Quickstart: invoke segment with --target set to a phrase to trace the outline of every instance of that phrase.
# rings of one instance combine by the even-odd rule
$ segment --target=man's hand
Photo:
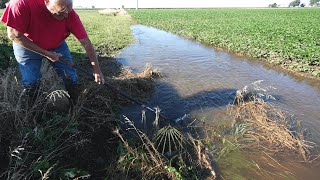
[[[55,62],[59,61],[59,58],[63,56],[62,54],[54,52],[48,51],[46,53],[46,58],[53,62]]]
[[[95,67],[94,65],[93,70],[95,79],[95,83],[96,82],[99,84],[104,84],[105,82],[104,76],[103,75],[99,67]]]
[[[99,84],[104,84],[105,82],[104,77],[100,69],[97,56],[94,48],[89,38],[84,38],[86,39],[81,39],[79,40],[82,45],[85,49],[86,53],[90,60],[91,64],[93,67],[93,71],[95,79],[95,83],[96,82]]]

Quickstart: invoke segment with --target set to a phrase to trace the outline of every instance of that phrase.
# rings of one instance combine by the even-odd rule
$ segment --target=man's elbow
[[[18,37],[19,39],[20,33],[19,32],[12,28],[8,27],[7,30],[7,34],[8,38],[12,41],[15,41]]]
[[[14,41],[16,38],[17,37],[12,34],[9,34],[8,32],[8,37],[7,35],[8,39],[11,39],[9,40]]]

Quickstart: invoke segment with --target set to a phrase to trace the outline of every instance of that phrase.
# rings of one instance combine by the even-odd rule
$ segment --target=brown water
[[[169,117],[179,117],[185,114],[192,114],[194,118],[210,121],[222,120],[225,116],[225,109],[228,104],[232,103],[236,90],[240,89],[258,80],[263,80],[260,86],[265,88],[271,86],[277,89],[268,89],[268,93],[277,99],[268,101],[296,116],[308,130],[307,136],[311,140],[319,142],[320,136],[319,132],[320,126],[320,95],[319,82],[302,79],[298,79],[286,73],[267,66],[262,63],[233,55],[228,53],[204,46],[200,44],[157,29],[140,25],[134,25],[132,29],[137,42],[122,51],[118,58],[120,62],[131,67],[137,72],[142,70],[147,63],[151,63],[153,67],[158,69],[165,77],[158,81],[154,94],[148,101],[152,107],[158,106],[162,109],[162,113]],[[139,116],[141,108],[137,107],[129,107],[123,112],[131,112],[128,116]]]

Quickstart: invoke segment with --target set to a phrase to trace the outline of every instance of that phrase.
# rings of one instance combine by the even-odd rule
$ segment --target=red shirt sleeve
[[[68,28],[70,32],[74,35],[75,35],[76,38],[80,40],[81,39],[87,38],[88,36],[86,31],[77,13],[73,10],[69,13],[68,18]]]
[[[22,33],[24,33],[27,31],[30,20],[30,9],[26,1],[27,0],[11,0],[8,5],[8,6],[5,10],[1,18],[1,21],[5,23],[8,26],[13,28]]]

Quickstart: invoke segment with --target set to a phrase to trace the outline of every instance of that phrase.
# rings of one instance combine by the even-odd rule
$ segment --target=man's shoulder
[[[75,20],[79,19],[79,15],[74,11],[76,10],[72,10],[68,15],[67,20],[69,23],[72,22],[77,21]]]
[[[68,17],[69,15],[73,17],[75,16],[79,16],[78,15],[74,9],[72,9],[69,14]]]
[[[29,2],[29,0],[10,0],[9,3],[9,5],[14,6],[20,5],[18,6],[23,5],[27,5]]]
[[[16,12],[18,11],[20,12],[22,10],[26,9],[30,9],[29,0],[10,0],[7,7],[8,8]]]
[[[37,7],[38,9],[39,5],[44,4],[44,1],[42,0],[10,0],[8,5],[9,5],[13,7],[18,7],[19,9],[19,7],[23,8],[24,7],[28,8]]]

